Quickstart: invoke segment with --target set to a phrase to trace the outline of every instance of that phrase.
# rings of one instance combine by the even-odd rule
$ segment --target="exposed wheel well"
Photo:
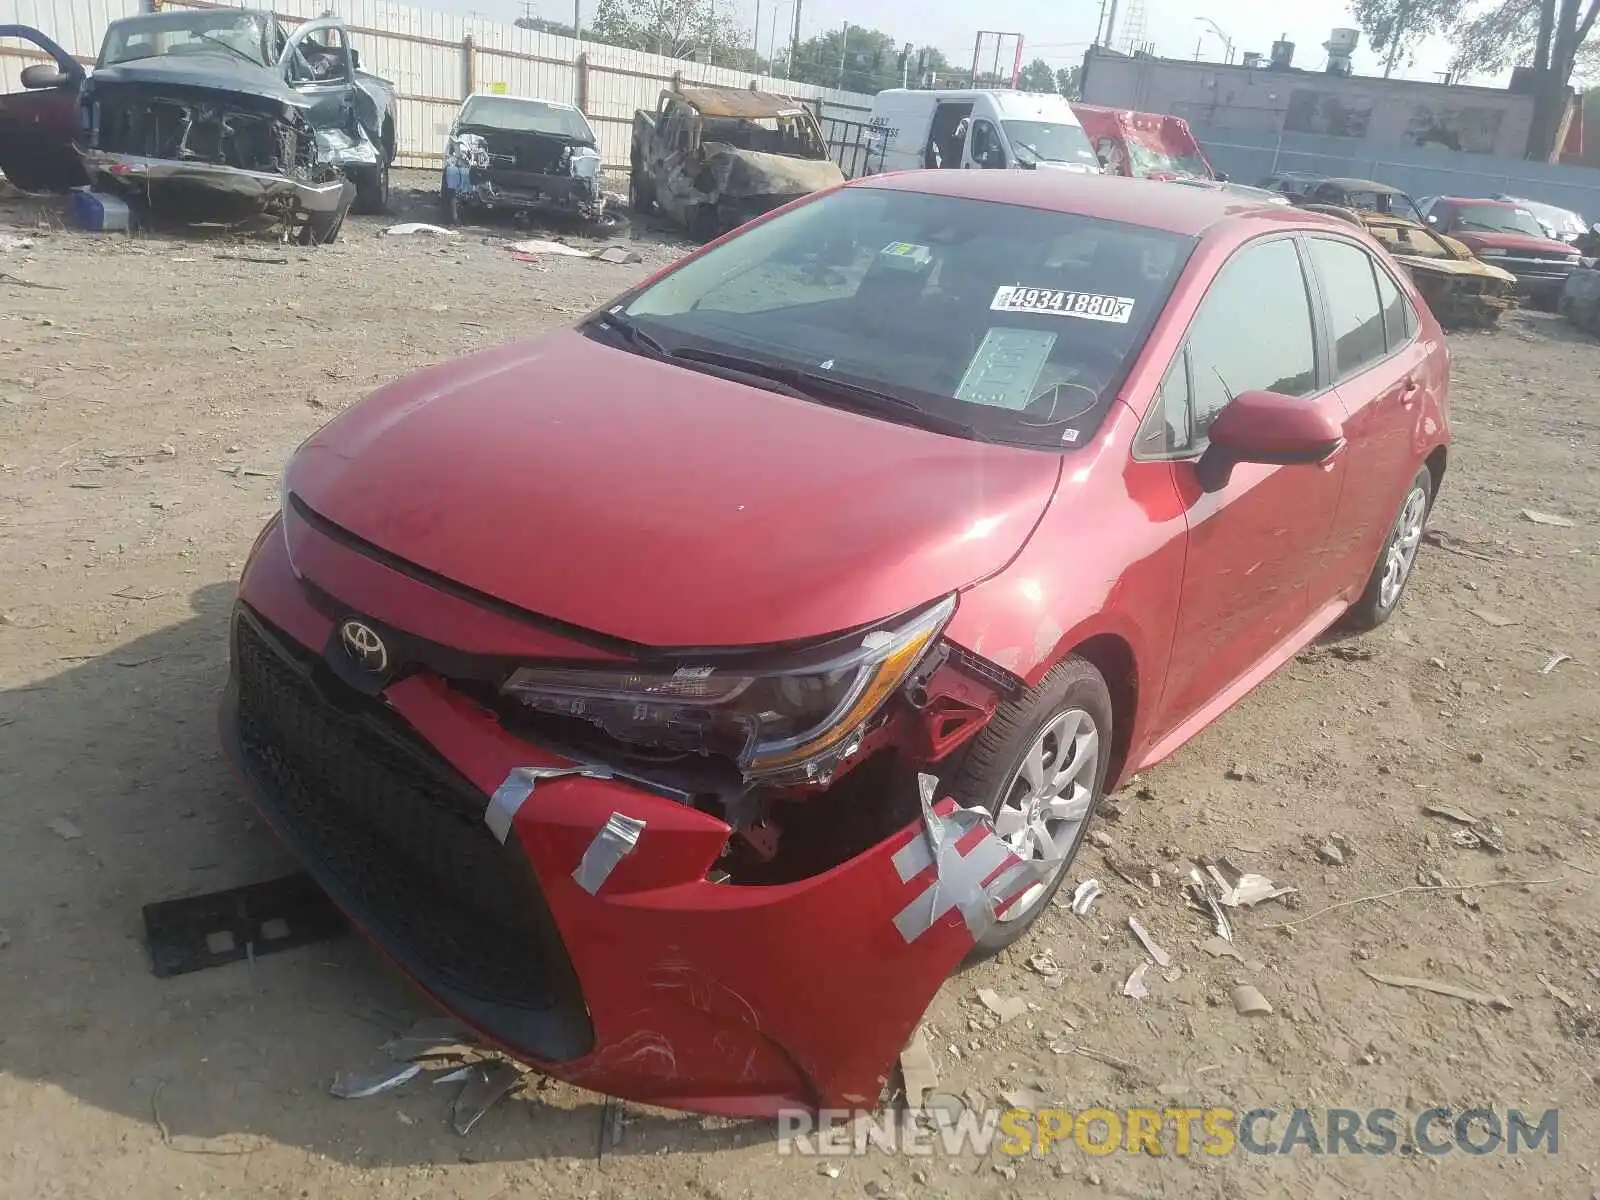
[[[1113,732],[1106,786],[1108,792],[1114,789],[1121,779],[1131,745],[1131,735],[1139,704],[1136,664],[1132,649],[1126,641],[1116,635],[1102,634],[1089,639],[1070,651],[1094,665],[1104,679],[1110,694],[1113,708]]]
[[[1425,463],[1432,480],[1432,493],[1434,497],[1438,496],[1447,461],[1447,449],[1443,446],[1438,446],[1428,456]]]

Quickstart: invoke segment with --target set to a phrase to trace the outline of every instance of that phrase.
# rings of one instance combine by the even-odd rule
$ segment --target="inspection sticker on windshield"
[[[1126,324],[1130,321],[1135,302],[1134,298],[1086,293],[1046,288],[1033,288],[1016,285],[999,287],[991,304],[991,311],[1060,315],[1105,322]]]

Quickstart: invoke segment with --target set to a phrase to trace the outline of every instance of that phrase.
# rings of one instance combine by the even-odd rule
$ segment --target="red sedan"
[[[1407,277],[1359,230],[1319,215],[1156,182],[1024,172],[930,172],[875,177],[792,205],[686,258],[571,328],[433,367],[385,387],[302,444],[286,471],[282,509],[256,542],[238,593],[223,736],[265,817],[376,945],[433,998],[538,1070],[625,1098],[729,1115],[872,1104],[932,996],[953,968],[1020,938],[1062,882],[1100,796],[1175,750],[1334,621],[1373,627],[1396,610],[1446,464],[1448,356],[1441,332]]]

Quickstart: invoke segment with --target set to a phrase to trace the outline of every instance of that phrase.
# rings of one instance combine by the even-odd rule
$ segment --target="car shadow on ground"
[[[214,583],[191,594],[191,616],[112,650],[63,660],[57,673],[0,692],[0,762],[9,786],[0,791],[0,924],[10,939],[0,960],[0,1075],[49,1085],[39,1102],[58,1103],[49,1088],[147,1129],[149,1136],[198,1153],[242,1153],[276,1142],[361,1166],[595,1157],[608,1122],[603,1097],[536,1076],[462,1138],[448,1123],[456,1085],[436,1086],[426,1074],[393,1092],[358,1100],[335,1099],[327,1092],[334,1072],[378,1062],[385,1039],[437,1011],[352,935],[165,980],[154,978],[143,940],[142,905],[274,878],[295,866],[254,814],[219,751],[215,708],[226,677],[231,584]],[[725,1150],[772,1140],[775,1123],[721,1121],[627,1106],[624,1138],[608,1154]]]

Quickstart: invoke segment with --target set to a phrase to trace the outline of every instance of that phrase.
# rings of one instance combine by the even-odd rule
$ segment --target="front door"
[[[0,169],[16,186],[29,190],[59,188],[80,183],[82,172],[72,145],[79,128],[77,97],[85,75],[83,68],[64,50],[35,29],[17,25],[0,25],[0,43],[12,38],[27,44],[27,59],[37,59],[19,70],[24,89],[0,95]],[[54,77],[49,86],[25,86],[42,74]]]
[[[1170,732],[1280,651],[1310,618],[1309,586],[1332,530],[1345,469],[1343,452],[1320,464],[1285,466],[1237,464],[1223,488],[1209,494],[1201,488],[1196,465],[1211,421],[1234,396],[1246,390],[1270,390],[1326,409],[1342,425],[1344,408],[1318,360],[1310,296],[1295,239],[1277,235],[1250,243],[1238,250],[1213,281],[1186,333],[1185,348],[1173,368],[1168,409],[1184,415],[1169,421],[1175,477],[1185,507],[1189,541],[1173,647],[1157,719],[1158,737]]]

